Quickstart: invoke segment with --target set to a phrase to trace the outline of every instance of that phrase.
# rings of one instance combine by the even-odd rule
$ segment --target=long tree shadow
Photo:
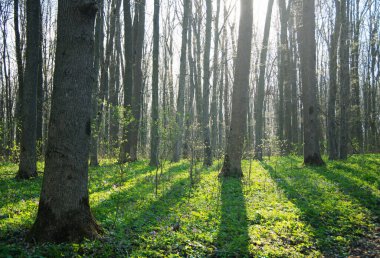
[[[114,193],[106,200],[94,207],[95,215],[103,225],[110,231],[116,232],[114,241],[119,241],[123,243],[122,247],[126,253],[130,253],[134,250],[145,250],[144,246],[148,246],[147,251],[153,251],[157,246],[148,243],[159,234],[165,234],[179,230],[180,226],[180,221],[178,217],[170,215],[171,209],[179,203],[185,203],[185,198],[190,189],[190,182],[187,174],[183,174],[182,168],[186,168],[188,165],[176,165],[165,171],[164,176],[171,174],[171,177],[163,177],[162,182],[167,184],[167,188],[161,188],[161,193],[158,197],[154,197],[155,183],[149,180],[141,180],[130,189]],[[178,250],[174,250],[167,246],[168,250],[159,249],[154,251],[172,253],[183,252],[178,245]]]
[[[354,177],[360,180],[376,186],[378,189],[380,186],[380,176],[379,174],[380,170],[375,172],[371,166],[368,166],[360,164],[358,168],[347,165],[343,163],[334,163],[336,162],[332,163],[331,168],[341,170],[350,173],[352,177]],[[352,164],[356,164],[354,163],[349,163]]]
[[[243,186],[241,180],[236,178],[226,178],[221,180],[220,199],[221,197],[221,218],[218,235],[216,241],[217,250],[215,252],[215,256],[220,257],[249,257],[249,246],[248,221],[245,200],[243,192]]]
[[[90,193],[93,193],[102,191],[106,191],[112,188],[116,183],[121,184],[133,179],[138,178],[150,173],[155,170],[155,168],[146,164],[146,162],[138,162],[140,163],[132,164],[128,165],[127,167],[116,164],[111,165],[107,165],[94,168],[91,168],[89,173]]]
[[[275,169],[267,163],[263,162],[262,165],[269,173],[272,178],[283,191],[287,198],[298,207],[301,212],[301,219],[308,223],[311,227],[312,234],[320,251],[327,257],[346,256],[350,247],[356,239],[368,229],[367,224],[363,224],[363,219],[366,220],[368,215],[365,210],[356,203],[351,201],[348,196],[338,191],[336,184],[322,179],[316,171],[317,170],[321,171],[327,168],[311,168],[306,171],[298,168],[291,170],[287,169],[283,170]]]
[[[341,191],[357,200],[360,205],[365,207],[372,212],[375,222],[380,223],[380,198],[374,194],[372,187],[379,188],[378,179],[374,177],[368,177],[359,176],[360,172],[351,168],[351,167],[340,164],[339,166],[334,166],[335,169],[329,169],[329,170],[312,167],[311,170],[316,173],[323,176],[328,180],[337,184]],[[346,174],[349,174],[355,178],[351,178]]]

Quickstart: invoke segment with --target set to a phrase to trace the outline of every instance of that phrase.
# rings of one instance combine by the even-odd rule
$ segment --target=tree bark
[[[340,127],[339,158],[342,159],[347,159],[348,153],[349,130],[348,125],[348,115],[350,91],[350,81],[349,60],[348,31],[347,8],[347,4],[346,0],[341,0],[341,5],[340,18],[341,22],[340,43],[339,53],[340,65],[340,123]]]
[[[321,157],[320,153],[320,149],[318,134],[318,121],[317,97],[316,99],[317,91],[316,64],[316,51],[315,28],[315,0],[303,0],[302,15],[302,26],[299,39],[300,43],[302,87],[303,115],[304,143],[304,165],[324,165],[324,162]]]
[[[130,0],[124,0],[124,18],[125,50],[125,69],[123,81],[124,83],[124,112],[123,131],[121,143],[120,147],[119,162],[124,163],[129,160],[130,147],[131,145],[129,141],[130,131],[130,126],[131,122],[129,120],[131,119],[132,105],[133,81],[133,48],[134,50],[133,41],[132,19],[131,12],[131,5]]]
[[[214,41],[213,72],[213,79],[212,90],[211,115],[212,120],[211,141],[211,147],[212,155],[216,158],[216,152],[218,141],[218,133],[219,135],[218,126],[218,86],[219,66],[218,55],[219,57],[219,24],[220,4],[220,0],[217,0],[217,7],[216,14],[214,22],[215,26],[214,27]]]
[[[210,141],[209,106],[210,84],[209,79],[210,81],[210,56],[211,40],[212,18],[212,0],[206,0],[206,24],[205,43],[203,65],[203,108],[202,106],[203,112],[203,117],[202,121],[204,144],[204,166],[208,167],[212,165],[212,153]]]
[[[328,152],[330,160],[334,160],[338,158],[338,153],[336,121],[336,105],[337,83],[337,56],[338,42],[340,26],[340,5],[338,1],[339,0],[335,0],[336,12],[334,30],[331,36],[331,40],[329,52],[329,73],[330,81],[329,86],[328,109],[327,125],[328,135]]]
[[[40,1],[27,0],[26,4],[27,24],[27,35],[26,58],[26,62],[24,80],[24,89],[22,101],[22,132],[20,146],[20,158],[19,169],[16,178],[21,179],[28,179],[37,176],[36,157],[36,145],[37,99],[38,78],[40,62],[39,50],[40,38],[39,34],[40,32]]]
[[[244,137],[244,133],[246,129],[249,95],[249,81],[251,57],[251,44],[252,36],[253,14],[253,1],[249,1],[241,0],[241,9],[239,31],[239,35],[237,55],[237,60],[234,78],[232,101],[232,110],[230,130],[227,145],[227,150],[225,155],[223,167],[219,175],[225,177],[242,177],[243,173],[241,167],[241,160],[243,151]]]
[[[191,4],[189,0],[184,0],[184,9],[182,26],[182,36],[181,49],[180,66],[180,70],[178,91],[177,104],[176,121],[177,127],[175,131],[175,135],[174,148],[172,160],[173,162],[177,162],[180,160],[182,151],[182,144],[184,121],[184,107],[185,95],[186,73],[186,58],[188,30],[189,10],[189,5]]]
[[[93,86],[94,34],[94,22],[97,9],[96,1],[82,0],[78,1],[60,0],[58,6],[57,43],[53,93],[47,150],[45,158],[46,162],[37,217],[28,237],[30,241],[45,242],[54,242],[79,241],[85,238],[93,239],[98,237],[101,231],[91,212],[89,204],[88,181],[88,159],[91,130],[91,94]]]
[[[19,143],[20,141],[22,117],[22,110],[23,88],[24,73],[23,68],[22,53],[20,40],[19,21],[19,2],[18,0],[14,0],[14,24],[15,36],[16,58],[17,63],[18,81],[18,93],[17,97],[16,116],[16,142]]]
[[[153,71],[152,76],[152,108],[151,135],[150,166],[159,166],[159,110],[158,95],[159,73],[159,42],[160,32],[159,28],[160,8],[160,4],[159,0],[155,0],[154,3],[153,31],[153,62],[152,67]]]
[[[265,81],[266,63],[267,57],[269,36],[270,32],[272,12],[274,0],[269,0],[267,10],[262,47],[260,55],[260,61],[259,78],[256,95],[255,111],[254,111],[256,123],[255,124],[255,134],[256,138],[255,145],[255,155],[258,160],[262,160],[263,155],[262,151],[263,145],[263,109],[265,93]]]
[[[133,25],[133,38],[134,42],[133,44],[134,48],[133,53],[133,77],[132,104],[132,115],[133,117],[128,131],[129,135],[128,139],[130,146],[129,153],[129,161],[133,162],[137,160],[138,138],[140,125],[141,115],[141,108],[143,104],[142,99],[143,85],[142,62],[142,57],[144,44],[145,26],[145,0],[135,2],[135,13]]]

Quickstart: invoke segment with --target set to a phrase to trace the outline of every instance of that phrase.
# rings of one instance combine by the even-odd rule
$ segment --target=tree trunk
[[[358,153],[363,153],[363,133],[362,129],[361,106],[360,98],[359,69],[359,60],[360,56],[359,52],[360,44],[360,23],[361,25],[359,14],[359,0],[356,0],[356,8],[355,20],[352,25],[353,27],[353,38],[351,56],[352,56],[351,60],[352,64],[351,71],[351,86],[352,90],[351,99],[352,103],[350,112],[351,124],[350,122],[351,141],[354,146],[352,146],[354,151]]]
[[[40,16],[39,18],[40,10],[40,2],[38,1],[27,0],[26,4],[27,24],[27,35],[26,58],[26,62],[24,80],[24,87],[22,109],[22,132],[20,146],[20,158],[19,169],[16,177],[20,179],[28,179],[37,175],[36,158],[36,129],[37,107],[37,94],[39,67],[40,60],[39,53],[40,35],[39,37],[40,29]]]
[[[303,0],[302,15],[302,26],[299,39],[300,43],[302,86],[303,114],[304,140],[304,161],[305,165],[325,165],[320,154],[320,149],[318,134],[318,125],[317,94],[316,62],[316,52],[315,29],[315,4],[314,0]]]
[[[215,158],[216,156],[216,152],[219,132],[218,131],[218,86],[219,66],[218,60],[219,50],[219,24],[220,4],[220,0],[217,0],[217,7],[215,19],[214,34],[214,41],[213,72],[213,79],[212,92],[211,113],[212,122],[211,139],[211,149]]]
[[[258,160],[262,160],[263,155],[262,151],[263,145],[263,122],[264,124],[263,115],[263,109],[265,93],[265,81],[266,63],[267,57],[269,36],[270,32],[272,12],[274,0],[269,0],[268,5],[265,24],[263,41],[260,56],[260,61],[259,80],[257,88],[256,96],[255,111],[255,121],[256,119],[255,128],[255,134],[256,138],[255,145],[255,155]]]
[[[249,99],[249,81],[251,57],[252,23],[253,25],[253,5],[252,1],[241,0],[241,10],[239,30],[239,35],[237,55],[237,60],[234,78],[232,101],[232,112],[230,129],[226,152],[223,167],[219,175],[219,176],[230,177],[242,177],[243,173],[241,167],[241,160],[243,151],[244,137],[244,133],[246,128]]]
[[[124,0],[124,20],[125,48],[125,69],[123,81],[124,83],[124,112],[123,131],[121,143],[120,147],[119,162],[123,163],[127,162],[129,158],[130,148],[129,135],[130,137],[130,126],[131,122],[129,120],[131,119],[132,103],[133,81],[133,43],[132,19],[131,12],[131,5],[130,0]]]
[[[97,13],[95,30],[94,43],[94,83],[92,91],[92,117],[91,121],[92,121],[91,129],[90,152],[90,166],[99,166],[98,157],[98,135],[97,118],[98,112],[99,78],[99,74],[101,55],[102,54],[100,50],[100,44],[103,44],[103,13],[102,15],[103,0],[98,0],[99,6],[99,10]]]
[[[133,58],[134,63],[133,64],[133,76],[132,105],[132,112],[133,118],[128,131],[129,135],[128,140],[130,144],[129,155],[129,161],[133,162],[137,160],[138,139],[141,116],[141,108],[143,104],[142,99],[143,85],[142,62],[142,57],[144,44],[145,26],[145,0],[135,2],[135,14],[133,26],[133,38],[134,42],[133,44],[134,48],[133,53],[134,53]]]
[[[186,58],[188,29],[189,11],[189,5],[191,4],[189,0],[184,0],[184,10],[182,26],[182,36],[181,49],[180,66],[180,70],[178,91],[177,104],[176,121],[177,127],[175,131],[175,136],[173,156],[172,161],[177,162],[180,160],[182,151],[182,144],[184,120],[184,105],[185,95],[186,73]]]
[[[212,0],[206,0],[206,6],[207,11],[206,16],[206,25],[205,44],[203,64],[203,108],[202,106],[203,112],[203,126],[202,124],[203,129],[204,147],[204,165],[207,167],[212,165],[212,152],[210,142],[210,136],[209,113],[209,106],[210,84],[210,56],[211,40],[212,18]]]
[[[335,0],[336,12],[334,30],[331,36],[331,42],[329,52],[329,74],[330,82],[329,86],[328,109],[327,125],[328,135],[328,152],[330,160],[334,160],[338,158],[337,132],[336,125],[336,112],[335,114],[336,106],[337,82],[337,56],[338,42],[340,26],[340,8],[338,0]]]
[[[15,36],[16,58],[17,62],[18,82],[18,93],[17,97],[16,116],[16,142],[19,143],[20,141],[21,128],[22,118],[22,112],[23,86],[23,80],[24,75],[22,57],[22,53],[20,40],[19,21],[19,2],[18,0],[14,0],[14,24]]]
[[[97,224],[91,212],[89,204],[88,181],[88,159],[91,130],[91,94],[93,86],[94,22],[97,9],[96,1],[83,0],[79,1],[60,0],[58,4],[58,14],[57,37],[56,58],[52,102],[47,151],[45,157],[46,163],[37,217],[28,237],[30,241],[45,242],[54,242],[79,241],[85,238],[93,239],[98,237],[101,230]]]
[[[346,0],[341,0],[341,8],[340,15],[341,23],[340,46],[339,50],[340,68],[340,127],[339,157],[341,159],[347,159],[348,153],[349,130],[348,125],[348,117],[350,90],[350,83],[349,58],[348,31],[347,8]]]
[[[279,115],[279,132],[280,140],[283,140],[283,150],[285,154],[289,154],[290,150],[290,145],[292,136],[291,121],[291,97],[290,72],[289,68],[290,64],[289,59],[288,32],[288,24],[289,14],[287,9],[285,0],[278,0],[279,7],[281,28],[280,31],[280,56],[279,79],[280,98]]]
[[[159,166],[159,110],[158,95],[159,73],[159,42],[160,34],[159,30],[160,4],[159,0],[155,0],[154,3],[153,31],[153,62],[152,66],[153,71],[152,76],[152,112],[151,139],[150,166]]]

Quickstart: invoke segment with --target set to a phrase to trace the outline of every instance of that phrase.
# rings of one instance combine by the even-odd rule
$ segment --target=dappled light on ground
[[[209,169],[197,167],[194,184],[189,183],[189,162],[169,163],[161,170],[148,166],[148,160],[121,166],[112,162],[104,162],[98,167],[90,169],[90,203],[95,217],[105,230],[104,238],[94,241],[85,241],[79,244],[68,244],[35,246],[23,242],[26,231],[32,224],[36,215],[42,177],[28,181],[17,181],[13,179],[18,167],[11,164],[2,164],[0,171],[0,194],[3,198],[0,203],[0,255],[23,256],[31,255],[42,256],[69,256],[82,255],[86,256],[137,257],[191,256],[196,257],[212,256],[223,257],[240,256],[291,257],[346,256],[358,249],[369,255],[375,255],[376,249],[368,240],[379,222],[380,178],[379,167],[380,157],[375,155],[352,156],[347,162],[328,162],[326,167],[303,167],[301,158],[295,157],[274,158],[260,162],[252,162],[251,175],[248,174],[250,162],[243,162],[244,177],[241,181],[237,179],[217,179],[219,163]],[[39,163],[39,171],[44,168]]]

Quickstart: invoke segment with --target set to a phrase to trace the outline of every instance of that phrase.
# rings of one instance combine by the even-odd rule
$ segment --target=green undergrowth
[[[259,257],[346,257],[356,248],[369,248],[361,244],[379,223],[380,187],[380,155],[363,155],[350,157],[347,161],[330,162],[324,167],[304,167],[300,157],[271,158],[262,162],[243,161],[244,179],[217,179],[221,162],[215,162],[214,166],[208,169],[198,164],[193,170],[193,183],[189,178],[190,162],[168,163],[161,171],[149,166],[147,160],[121,166],[111,161],[103,161],[100,167],[90,169],[90,204],[96,218],[105,231],[104,237],[95,241],[86,240],[78,244],[52,244],[36,245],[24,242],[25,235],[35,219],[42,176],[28,181],[14,181],[17,165],[0,163],[0,257],[94,257]],[[39,163],[39,170],[43,171],[43,165]]]

